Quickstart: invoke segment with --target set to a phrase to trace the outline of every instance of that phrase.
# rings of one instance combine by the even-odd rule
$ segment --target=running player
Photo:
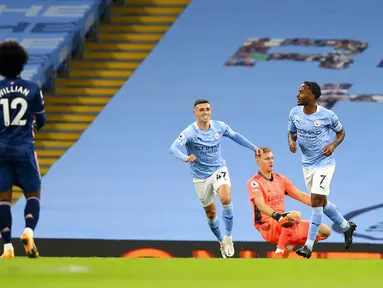
[[[27,256],[36,259],[39,255],[34,241],[33,234],[39,218],[40,204],[40,189],[41,183],[38,164],[36,160],[33,141],[34,132],[39,130],[46,122],[42,92],[37,84],[20,78],[20,74],[28,60],[28,55],[24,48],[14,41],[8,41],[0,44],[0,75],[4,77],[0,82],[0,189],[0,229],[4,245],[4,250],[2,258],[14,258],[14,249],[11,243],[11,232],[12,218],[11,214],[12,186],[16,185],[22,189],[27,200],[24,212],[25,220],[25,230],[21,237]]]
[[[283,254],[287,255],[289,250],[305,243],[309,226],[309,221],[302,221],[300,212],[296,211],[285,212],[285,194],[306,205],[311,206],[310,196],[296,188],[288,178],[281,174],[273,172],[274,166],[274,157],[272,151],[267,147],[263,147],[261,155],[256,156],[256,161],[260,171],[248,180],[247,187],[254,214],[254,227],[258,230],[265,241],[273,244],[277,244],[276,254]],[[316,242],[325,239],[330,235],[331,231],[327,225],[321,224]]]
[[[227,137],[239,144],[252,150],[259,154],[262,151],[241,135],[235,132],[226,124],[220,121],[210,120],[212,111],[208,100],[200,99],[194,103],[194,114],[196,118],[196,122],[188,126],[173,143],[170,148],[170,154],[176,158],[189,163],[191,168],[196,192],[205,211],[210,228],[220,243],[221,247],[221,254],[225,258],[234,256],[234,247],[232,239],[233,217],[234,217],[233,206],[231,198],[231,184],[228,169],[226,166],[226,162],[221,155],[221,143],[222,137]],[[216,215],[216,207],[214,199],[217,193],[223,206],[223,220],[225,227],[225,237],[221,231],[218,219]],[[184,153],[185,147],[187,154]]]
[[[321,94],[320,86],[316,83],[307,81],[300,86],[297,96],[297,102],[298,106],[292,109],[289,116],[288,135],[288,142],[291,152],[295,153],[297,150],[297,140],[301,149],[304,179],[308,190],[311,194],[312,212],[307,240],[304,246],[296,251],[297,254],[306,258],[310,258],[319,227],[322,221],[323,212],[328,217],[343,230],[346,250],[350,247],[353,241],[353,234],[357,227],[355,223],[347,221],[336,208],[336,207],[327,200],[327,197],[330,193],[330,184],[335,168],[335,160],[333,156],[334,149],[343,141],[345,135],[345,131],[337,116],[334,112],[323,107],[316,103]],[[334,142],[330,142],[330,130],[335,131],[336,135]]]

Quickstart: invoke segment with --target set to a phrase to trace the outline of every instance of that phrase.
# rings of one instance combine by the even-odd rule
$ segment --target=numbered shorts
[[[282,232],[283,227],[276,221],[272,220],[274,221],[267,222],[255,228],[260,232],[263,239],[269,243],[275,244],[277,245]],[[306,220],[300,220],[298,225],[295,226],[292,234],[287,243],[295,247],[297,246],[304,245],[307,239],[308,234],[309,230],[310,222]],[[323,238],[317,236],[315,242],[322,240]]]
[[[308,190],[311,193],[322,195],[330,195],[330,185],[335,169],[335,165],[327,166],[315,168],[303,168],[303,171],[305,183]]]
[[[199,179],[193,178],[193,182],[199,199],[203,207],[207,207],[212,203],[217,192],[220,186],[225,184],[231,186],[229,174],[227,167],[223,167],[212,174],[209,178],[205,179]]]

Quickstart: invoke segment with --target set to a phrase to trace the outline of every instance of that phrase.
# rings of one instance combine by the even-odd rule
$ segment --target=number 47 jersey
[[[44,113],[44,102],[42,92],[37,84],[20,78],[14,79],[5,79],[0,81],[0,143],[16,145],[19,144],[29,144],[33,145],[33,122],[35,113]]]

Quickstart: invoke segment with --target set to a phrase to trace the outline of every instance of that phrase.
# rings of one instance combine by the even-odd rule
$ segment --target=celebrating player
[[[46,122],[42,92],[36,83],[21,79],[20,75],[28,59],[28,54],[18,43],[11,41],[0,43],[0,75],[5,77],[0,83],[0,133],[0,229],[4,245],[4,250],[2,258],[11,258],[15,257],[13,247],[11,243],[11,230],[12,218],[11,214],[12,186],[16,185],[22,189],[27,200],[24,212],[25,220],[25,230],[21,237],[27,256],[36,259],[39,255],[34,241],[33,234],[39,218],[40,202],[40,190],[41,182],[38,164],[35,155],[33,140],[34,131],[38,131]]]
[[[273,173],[274,163],[274,157],[272,151],[267,146],[262,148],[263,153],[255,157],[260,171],[247,181],[247,188],[254,210],[254,226],[260,233],[264,240],[270,243],[277,244],[277,249],[275,253],[279,256],[288,256],[288,250],[305,243],[309,226],[309,221],[303,221],[298,211],[285,212],[285,194],[306,205],[311,206],[310,196],[296,188],[288,178],[281,174],[277,173]],[[316,241],[324,240],[329,236],[331,232],[329,227],[325,224],[321,224]]]
[[[327,201],[327,197],[330,193],[330,184],[335,168],[335,160],[333,156],[334,149],[343,141],[345,135],[345,131],[337,116],[334,112],[323,107],[317,104],[317,100],[321,95],[321,91],[320,87],[317,83],[306,81],[300,87],[297,96],[297,100],[298,106],[292,109],[289,116],[288,135],[288,142],[291,152],[295,153],[297,150],[297,139],[301,149],[304,179],[308,190],[311,194],[312,210],[311,222],[307,240],[304,246],[296,251],[297,254],[306,258],[310,258],[319,227],[322,221],[322,217],[323,213],[342,229],[344,233],[345,247],[347,249],[351,246],[353,239],[353,234],[357,226],[352,222],[348,222],[341,214],[334,205]],[[335,139],[331,144],[330,139],[330,129],[336,133]]]
[[[237,143],[258,153],[263,152],[240,134],[236,133],[226,124],[220,121],[210,120],[212,111],[208,100],[199,99],[194,104],[194,114],[196,118],[196,122],[188,126],[173,143],[170,148],[170,154],[176,158],[189,163],[191,168],[196,192],[207,216],[210,228],[220,243],[222,258],[232,257],[234,254],[234,247],[232,239],[233,217],[234,215],[231,197],[231,184],[228,169],[226,166],[226,162],[221,155],[221,143],[222,137],[228,137]],[[219,195],[223,208],[223,220],[225,227],[225,236],[222,234],[218,220],[216,216],[216,207],[214,199],[216,194]],[[187,151],[187,155],[182,151],[185,147]]]

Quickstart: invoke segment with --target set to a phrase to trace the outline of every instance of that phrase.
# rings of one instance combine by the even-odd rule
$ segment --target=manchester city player
[[[295,153],[297,150],[297,140],[301,149],[303,170],[304,179],[308,190],[311,194],[312,212],[307,240],[304,246],[296,250],[297,254],[306,258],[310,258],[315,240],[322,221],[322,217],[323,213],[342,229],[344,233],[345,247],[347,249],[351,246],[353,239],[353,234],[357,226],[352,222],[348,222],[341,214],[333,204],[327,201],[327,197],[330,193],[330,184],[335,168],[335,160],[333,154],[334,151],[343,140],[345,136],[345,131],[337,116],[334,112],[323,107],[316,103],[321,94],[320,86],[316,83],[307,81],[300,86],[297,96],[297,102],[298,106],[292,109],[289,116],[288,135],[288,142],[291,152]],[[330,141],[330,132],[335,131],[336,136],[333,142]]]
[[[25,229],[21,239],[28,257],[36,259],[39,255],[34,240],[33,234],[39,218],[40,204],[40,189],[41,183],[39,169],[35,154],[33,140],[34,132],[38,131],[46,122],[43,97],[42,93],[37,84],[20,78],[20,74],[28,60],[28,55],[24,48],[14,41],[8,41],[0,44],[0,75],[4,77],[0,82],[0,229],[4,245],[4,251],[1,258],[11,258],[15,257],[13,247],[11,243],[11,234],[12,218],[11,214],[12,186],[16,185],[22,189],[27,200],[24,212],[25,222]]]
[[[170,148],[170,154],[176,158],[189,163],[192,171],[194,185],[200,201],[206,213],[209,226],[212,231],[220,243],[221,254],[223,258],[232,257],[235,251],[232,239],[233,217],[233,206],[231,198],[231,184],[228,169],[226,166],[226,162],[221,155],[221,143],[222,137],[228,137],[237,143],[254,151],[259,155],[263,152],[241,135],[233,131],[225,122],[210,120],[212,111],[208,100],[200,99],[194,103],[194,114],[196,118],[196,122],[188,126],[173,143]],[[221,231],[216,214],[215,195],[218,194],[223,207],[223,220],[225,227],[225,237]]]

